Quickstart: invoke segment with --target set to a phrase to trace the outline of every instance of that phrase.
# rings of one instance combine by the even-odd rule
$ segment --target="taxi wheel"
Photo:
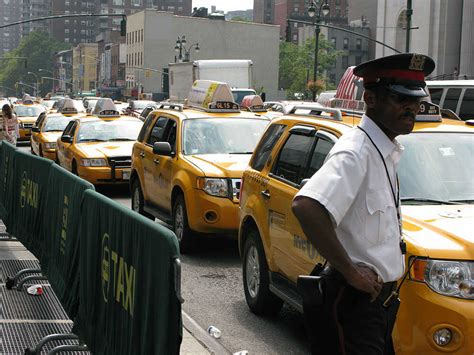
[[[137,178],[133,183],[132,188],[131,204],[132,210],[154,221],[155,217],[145,211],[144,210],[144,199],[142,191],[140,185],[140,183]]]
[[[43,147],[39,146],[39,155],[40,157],[44,157],[43,153],[42,148]]]
[[[244,247],[243,268],[243,278],[245,298],[250,309],[255,314],[268,316],[275,315],[279,312],[283,305],[283,301],[269,291],[269,276],[268,267],[263,247],[257,231],[250,231]]]
[[[193,248],[195,240],[193,237],[193,232],[189,227],[185,202],[184,196],[180,194],[176,198],[173,208],[172,220],[173,230],[177,237],[180,247],[180,251],[183,253],[190,252]]]

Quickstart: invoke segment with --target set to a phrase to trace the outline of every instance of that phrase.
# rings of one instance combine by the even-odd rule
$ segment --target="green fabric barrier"
[[[1,149],[0,152],[0,217],[6,225],[8,230],[10,229],[7,221],[8,215],[10,211],[11,199],[12,194],[11,185],[12,173],[16,149],[16,147],[5,141],[1,141],[0,144]]]
[[[29,251],[35,255],[38,260],[42,261],[42,255],[44,248],[39,238],[41,226],[45,209],[45,199],[46,193],[49,188],[54,188],[54,186],[48,187],[48,180],[51,165],[53,161],[39,157],[34,156],[28,153],[16,149],[12,173],[13,177],[10,184],[12,191],[11,207],[5,223],[10,233],[14,235]]]
[[[80,228],[80,265],[79,310],[73,331],[83,340],[94,354],[178,354],[182,338],[181,305],[175,293],[173,259],[179,256],[179,247],[174,233],[98,193],[90,190],[84,192]]]
[[[43,259],[41,263],[43,273],[47,276],[52,287],[70,319],[74,319],[77,313],[78,301],[79,273],[79,245],[80,241],[79,234],[80,208],[85,190],[95,188],[92,184],[74,175],[54,163],[50,168],[47,194],[46,192],[44,217],[39,238],[43,243],[44,247]]]

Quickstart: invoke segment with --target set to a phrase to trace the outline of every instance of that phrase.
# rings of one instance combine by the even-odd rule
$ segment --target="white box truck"
[[[240,103],[244,96],[255,94],[255,90],[252,89],[252,72],[253,64],[251,60],[197,60],[192,62],[174,63],[169,63],[169,96],[171,101],[182,101],[187,98],[190,89],[195,80],[213,80],[228,83],[233,92],[235,102]]]

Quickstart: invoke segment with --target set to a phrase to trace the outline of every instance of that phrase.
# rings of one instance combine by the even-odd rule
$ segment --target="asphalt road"
[[[286,305],[276,317],[268,318],[257,316],[250,312],[246,303],[242,283],[241,261],[238,252],[236,240],[226,237],[204,237],[195,251],[191,254],[182,255],[182,291],[184,299],[183,310],[190,316],[205,330],[210,324],[221,330],[223,336],[217,341],[232,353],[245,350],[250,354],[310,354],[302,317],[297,311]],[[130,208],[130,195],[127,186],[98,188],[97,191]],[[29,146],[22,144],[19,149],[29,152]]]

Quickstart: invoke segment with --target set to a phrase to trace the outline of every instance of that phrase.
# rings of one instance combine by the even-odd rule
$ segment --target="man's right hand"
[[[349,275],[345,276],[347,282],[352,286],[358,290],[366,293],[370,294],[372,302],[377,298],[382,288],[383,282],[373,270],[366,266],[360,265],[355,265],[355,269]]]

